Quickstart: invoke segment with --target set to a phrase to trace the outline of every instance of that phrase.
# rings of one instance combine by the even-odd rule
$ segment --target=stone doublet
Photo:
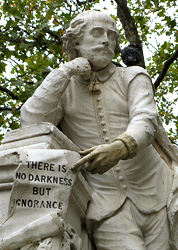
[[[95,110],[95,114],[97,122],[98,128],[102,143],[110,143],[111,139],[110,141],[109,133],[107,117],[105,110],[104,99],[102,96],[102,83],[100,83],[100,89],[101,89],[100,93],[93,93],[93,99]]]

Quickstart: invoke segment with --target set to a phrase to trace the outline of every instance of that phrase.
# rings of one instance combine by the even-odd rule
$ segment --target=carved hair
[[[86,17],[86,16],[100,13],[102,12],[92,11],[94,10],[90,10],[82,13],[77,16],[71,21],[68,29],[64,32],[63,39],[63,50],[67,56],[68,59],[71,60],[75,59],[77,56],[78,58],[77,51],[75,48],[76,45],[79,44],[79,40],[80,42],[82,38],[85,30],[85,26],[86,26],[88,21]],[[118,31],[115,25],[116,35],[117,33],[116,43],[115,54],[118,54],[121,50],[119,45],[120,39]],[[107,17],[111,18],[110,16]],[[104,14],[104,15],[108,16],[105,14]]]

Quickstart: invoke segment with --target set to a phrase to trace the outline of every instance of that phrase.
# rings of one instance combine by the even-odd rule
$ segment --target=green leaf
[[[21,86],[25,83],[21,80],[16,80],[18,81],[14,81],[14,85],[17,86]]]

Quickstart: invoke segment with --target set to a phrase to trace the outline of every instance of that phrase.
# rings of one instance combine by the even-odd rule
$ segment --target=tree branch
[[[8,107],[0,107],[0,111],[12,111],[12,108]]]
[[[127,0],[115,0],[115,1],[117,4],[117,15],[121,22],[124,30],[125,30],[125,35],[130,44],[140,44],[141,50],[141,59],[140,66],[141,66],[145,68],[145,64],[144,59],[142,45],[140,38],[138,34],[137,27],[132,16],[131,16],[129,8],[127,6]]]
[[[19,97],[13,93],[13,92],[6,88],[2,86],[0,86],[0,91],[7,93],[10,97],[11,95],[11,98],[15,100],[19,100]]]
[[[60,37],[54,32],[47,28],[44,28],[44,31],[51,35],[53,37],[58,40],[60,46],[61,44],[62,46],[62,41],[61,37]]]
[[[26,74],[24,71],[24,70],[19,63],[12,58],[9,59],[12,61],[17,65],[18,65],[18,66],[25,76]],[[14,67],[15,67],[12,63],[10,64]],[[18,73],[17,69],[15,68],[17,73]]]
[[[84,5],[88,3],[86,2],[90,2],[90,3],[94,2],[94,0],[90,0],[82,1],[77,0],[77,3],[80,7],[80,5]]]
[[[20,111],[21,108],[23,104],[21,105],[17,108],[16,109],[14,108],[8,107],[6,106],[2,107],[1,105],[0,110],[1,111]]]
[[[155,84],[154,82],[155,89],[157,89],[163,79],[167,72],[170,66],[178,57],[178,48],[173,55],[166,61],[162,70],[155,82]]]

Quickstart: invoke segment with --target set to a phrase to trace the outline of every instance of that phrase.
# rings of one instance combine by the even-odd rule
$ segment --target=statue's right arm
[[[89,78],[91,74],[91,68],[89,63],[86,59],[82,58],[77,58],[63,65],[58,69],[52,70],[42,83],[36,90],[31,98],[28,99],[21,109],[21,125],[26,126],[34,124],[40,122],[50,122],[57,126],[58,119],[56,119],[57,113],[57,107],[60,100],[68,85],[70,84],[71,78],[74,75],[84,75]]]

